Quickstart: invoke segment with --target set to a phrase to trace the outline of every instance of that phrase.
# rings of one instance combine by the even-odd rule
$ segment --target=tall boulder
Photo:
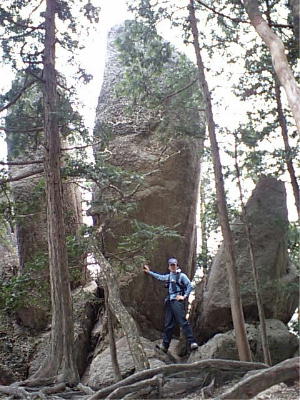
[[[180,234],[180,238],[163,238],[146,260],[156,272],[167,273],[167,259],[172,256],[177,258],[184,272],[192,278],[195,270],[196,228],[195,222],[202,143],[205,129],[203,118],[199,113],[200,103],[196,109],[187,106],[187,101],[200,93],[193,76],[189,76],[190,85],[168,100],[168,104],[159,109],[147,108],[147,103],[130,104],[130,113],[127,112],[130,101],[126,96],[121,96],[115,91],[124,77],[125,65],[120,56],[120,52],[116,44],[116,40],[123,37],[128,28],[127,24],[113,28],[109,35],[104,80],[100,95],[96,114],[95,141],[102,141],[102,147],[98,148],[98,152],[106,146],[106,150],[110,155],[109,164],[142,177],[142,182],[137,185],[131,198],[135,203],[135,208],[129,211],[127,218],[122,220],[118,216],[110,218],[103,210],[103,198],[100,190],[95,190],[92,212],[96,224],[103,227],[103,250],[113,258],[118,252],[117,247],[122,237],[131,233],[130,221],[135,220],[153,226],[164,226],[175,230]],[[162,284],[143,274],[141,264],[139,268],[120,276],[122,300],[137,321],[143,333],[148,337],[157,330],[161,330],[162,326],[163,298],[166,293]],[[157,82],[160,89],[160,95],[175,92],[170,84],[170,76],[179,76],[183,74],[182,58],[187,63],[185,58],[172,50]],[[115,200],[121,193],[111,191],[109,195]],[[139,254],[144,256],[144,250],[140,247]],[[163,40],[157,36],[158,42]],[[106,140],[109,132],[110,140]],[[149,87],[150,93],[153,88]]]
[[[299,295],[297,287],[297,274],[295,266],[289,261],[287,246],[287,239],[288,219],[286,201],[286,194],[284,183],[272,177],[262,177],[258,183],[246,205],[246,209],[250,226],[256,266],[258,270],[259,284],[261,291],[266,318],[279,320],[286,323],[290,320],[298,304]],[[231,329],[232,323],[228,285],[228,281],[226,272],[224,244],[222,244],[216,255],[204,289],[197,292],[192,319],[200,341],[206,340],[214,334]],[[232,224],[232,229],[235,247],[238,276],[241,288],[241,294],[245,320],[250,323],[258,320],[258,313],[256,303],[252,271],[247,240],[244,225],[238,220]]]

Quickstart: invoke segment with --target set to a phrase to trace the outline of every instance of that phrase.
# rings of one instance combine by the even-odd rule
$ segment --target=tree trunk
[[[280,82],[286,93],[287,99],[297,126],[298,131],[300,135],[300,88],[298,87],[292,71],[288,63],[283,43],[279,37],[275,34],[263,18],[259,8],[257,0],[243,0],[245,8],[250,20],[256,31],[268,47],[270,51],[272,59],[273,67]]]
[[[271,365],[271,357],[269,349],[264,311],[262,298],[261,294],[261,290],[259,286],[259,279],[258,272],[255,260],[254,253],[253,243],[245,205],[244,203],[240,172],[238,161],[237,141],[235,137],[235,166],[238,186],[239,190],[240,200],[242,211],[242,217],[245,228],[249,252],[254,284],[256,300],[258,310],[260,325],[260,329],[264,360],[267,365]]]
[[[285,158],[287,166],[287,169],[289,173],[292,187],[295,200],[295,203],[298,215],[298,219],[300,220],[300,194],[299,187],[294,168],[292,160],[292,154],[291,149],[289,143],[288,133],[286,121],[283,111],[282,107],[280,86],[278,82],[278,78],[274,74],[275,86],[275,92],[277,107],[278,118],[281,129],[281,132],[284,144],[285,152]]]
[[[210,93],[205,76],[204,67],[201,55],[198,37],[199,36],[196,17],[195,15],[194,0],[190,0],[189,11],[190,24],[193,37],[195,51],[197,62],[199,82],[202,88],[204,95],[207,121],[213,161],[215,180],[218,211],[224,241],[226,256],[226,265],[228,278],[233,324],[236,336],[237,345],[240,361],[251,361],[251,354],[249,344],[247,338],[243,313],[236,264],[232,235],[229,224],[224,185],[218,145],[216,137],[215,126],[212,109]]]
[[[110,350],[112,364],[116,382],[122,379],[122,378],[117,357],[117,353],[115,340],[113,324],[112,317],[112,313],[110,309],[108,296],[109,298],[109,293],[107,284],[105,281],[104,286],[105,304],[107,316],[107,321],[108,331]]]
[[[94,256],[100,266],[102,272],[105,277],[109,295],[108,297],[109,301],[109,305],[111,309],[120,323],[128,341],[129,348],[131,352],[136,371],[144,370],[149,368],[149,363],[142,344],[140,338],[136,323],[123,304],[120,297],[120,291],[117,277],[110,263],[106,260],[98,246],[97,239],[93,239],[93,244]]]
[[[44,65],[43,77],[44,81],[44,121],[45,143],[45,160],[44,164],[46,184],[48,240],[52,312],[52,319],[50,352],[44,364],[33,378],[56,376],[60,372],[60,379],[71,384],[78,383],[79,377],[75,361],[74,340],[74,330],[72,312],[72,304],[69,277],[63,209],[62,186],[60,171],[60,141],[57,117],[57,81],[55,67],[55,17],[57,6],[57,0],[46,0],[45,30]]]
[[[292,19],[293,23],[293,31],[295,36],[296,50],[299,56],[300,50],[300,4],[299,0],[289,0],[288,4],[291,10]]]
[[[201,240],[201,245],[202,263],[203,273],[206,280],[208,273],[208,253],[207,232],[207,223],[205,199],[205,180],[201,175],[200,180],[200,218]]]

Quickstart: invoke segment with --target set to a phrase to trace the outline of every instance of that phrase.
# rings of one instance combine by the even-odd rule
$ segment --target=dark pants
[[[186,319],[186,314],[184,301],[170,300],[165,301],[165,322],[163,340],[163,344],[167,349],[171,341],[173,332],[176,324],[179,324],[182,329],[184,334],[186,337],[189,344],[195,342],[195,340],[189,323]]]

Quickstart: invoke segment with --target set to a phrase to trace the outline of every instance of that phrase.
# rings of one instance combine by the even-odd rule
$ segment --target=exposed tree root
[[[161,385],[162,377],[162,375],[156,375],[152,378],[148,379],[135,383],[131,385],[123,386],[116,389],[108,396],[107,395],[106,399],[117,399],[124,398],[125,395],[139,391],[139,390],[149,386],[152,387],[152,386],[157,387],[158,392]]]
[[[52,376],[52,377],[28,378],[30,379],[13,384],[15,386],[25,386],[30,387],[43,386],[50,385],[56,382],[57,380],[57,376]]]
[[[0,392],[9,395],[11,399],[34,400],[38,399],[43,400],[51,399],[53,394],[58,394],[55,399],[83,399],[94,400],[103,399],[148,398],[148,394],[152,398],[177,397],[181,394],[189,391],[203,389],[202,396],[209,395],[208,389],[213,389],[215,383],[219,386],[225,380],[230,380],[234,377],[247,374],[238,384],[214,400],[233,399],[249,399],[264,390],[276,384],[287,381],[299,379],[300,363],[300,358],[296,357],[285,361],[272,367],[260,363],[215,359],[202,360],[191,364],[172,364],[148,370],[140,371],[110,386],[95,392],[90,388],[81,384],[72,389],[64,383],[43,387],[34,387],[32,381],[15,383],[9,386],[0,385]],[[26,386],[20,386],[25,383],[30,384]]]
[[[95,391],[88,386],[86,386],[81,383],[80,382],[77,386],[78,389],[82,391],[88,395],[91,395],[95,393]]]
[[[24,387],[20,386],[21,382],[13,384],[9,386],[0,386],[0,392],[12,396],[13,398],[28,399],[47,399],[49,394],[50,395],[63,392],[66,390],[66,383],[58,383],[60,384],[44,387]]]
[[[25,399],[30,399],[30,395],[25,389],[21,387],[3,386],[1,384],[0,388],[0,392],[9,395],[14,396],[18,398]]]
[[[138,372],[108,387],[102,389],[98,391],[89,398],[89,400],[96,400],[105,398],[117,389],[123,387],[135,384],[136,382],[140,382],[143,387],[149,386],[148,383],[150,379],[159,375],[163,376],[164,380],[167,378],[166,385],[163,383],[163,388],[165,387],[176,390],[183,390],[184,386],[177,378],[176,381],[176,385],[168,385],[172,377],[179,376],[183,379],[191,381],[191,377],[193,377],[197,380],[195,385],[191,385],[194,389],[196,384],[200,388],[208,383],[204,380],[199,378],[199,374],[203,369],[204,371],[211,370],[214,374],[216,372],[227,375],[232,375],[237,374],[242,375],[251,370],[256,369],[268,368],[268,366],[261,363],[247,362],[243,362],[231,360],[212,359],[208,359],[189,364],[172,364],[152,369],[150,369]],[[207,378],[207,372],[205,375]],[[145,384],[143,385],[141,381]]]
[[[259,371],[243,379],[225,393],[218,397],[217,399],[249,399],[253,397],[259,393],[276,384],[287,381],[292,380],[299,380],[300,364],[300,357],[294,357],[296,358],[289,359],[282,362],[262,371]]]

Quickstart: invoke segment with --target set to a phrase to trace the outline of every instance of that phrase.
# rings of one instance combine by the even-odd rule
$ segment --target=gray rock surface
[[[258,271],[259,280],[266,318],[278,319],[286,323],[290,320],[298,304],[299,295],[298,288],[298,280],[296,268],[290,263],[287,248],[287,234],[288,224],[285,188],[283,182],[270,177],[263,177],[258,183],[246,206],[247,212],[252,234],[255,260]],[[225,259],[224,245],[222,244],[215,257],[203,294],[196,298],[195,309],[198,313],[194,312],[192,318],[200,341],[207,339],[216,333],[228,331],[232,326],[232,322]],[[249,253],[244,227],[238,220],[232,226],[233,235],[235,246],[237,267],[239,276],[244,314],[246,322],[258,321],[258,316]]]
[[[293,357],[297,348],[300,346],[296,335],[292,334],[284,323],[278,320],[266,320],[267,335],[272,363],[274,365],[286,359]],[[228,359],[239,360],[234,331],[232,330],[222,334],[217,334],[206,343],[198,348],[199,350],[191,353],[188,362],[194,362],[203,359]],[[263,357],[263,353],[261,345],[261,338],[259,325],[246,324],[246,328],[247,336],[254,361],[264,362]]]
[[[129,221],[134,219],[147,224],[157,226],[163,225],[169,228],[177,230],[181,239],[162,239],[147,260],[155,272],[167,273],[167,259],[174,256],[178,259],[183,271],[192,278],[195,270],[196,227],[195,221],[202,142],[201,136],[205,128],[202,116],[182,104],[172,103],[165,111],[170,121],[166,129],[169,133],[162,132],[161,115],[158,111],[148,109],[143,103],[132,105],[128,114],[129,100],[116,94],[115,89],[122,78],[124,71],[114,40],[123,32],[124,27],[116,27],[109,33],[105,74],[97,108],[94,134],[96,140],[101,139],[106,145],[110,155],[109,162],[113,165],[143,176],[142,183],[131,198],[136,204],[136,208],[130,212],[128,220],[124,221],[118,216],[109,216],[102,211],[101,192],[96,190],[94,196],[95,201],[91,211],[97,225],[103,226],[103,240],[106,254],[114,255],[121,237],[132,232]],[[163,299],[166,293],[163,285],[144,275],[141,268],[122,277],[121,290],[122,299],[138,323],[143,335],[152,339],[157,338],[157,330],[162,330],[163,320]],[[162,73],[160,83],[164,88],[164,79],[169,75],[178,72],[177,62],[178,54],[174,52]],[[176,113],[184,119],[186,128],[191,133],[178,132],[178,125],[174,126]],[[111,190],[108,196],[117,198],[121,194]],[[197,87],[193,86],[189,88],[190,97],[197,91]],[[111,141],[105,143],[108,131]],[[166,87],[166,96],[172,90]],[[143,256],[143,248],[139,254]]]
[[[87,373],[84,378],[84,383],[95,389],[97,389],[114,383],[114,378],[113,369],[111,361],[110,349],[108,348],[94,357]],[[134,366],[133,361],[126,338],[122,336],[116,343],[118,362],[123,379],[134,372]],[[149,358],[150,368],[154,368],[166,364],[163,362],[156,358],[155,349],[155,343],[151,342],[145,338],[141,338],[147,357]]]

